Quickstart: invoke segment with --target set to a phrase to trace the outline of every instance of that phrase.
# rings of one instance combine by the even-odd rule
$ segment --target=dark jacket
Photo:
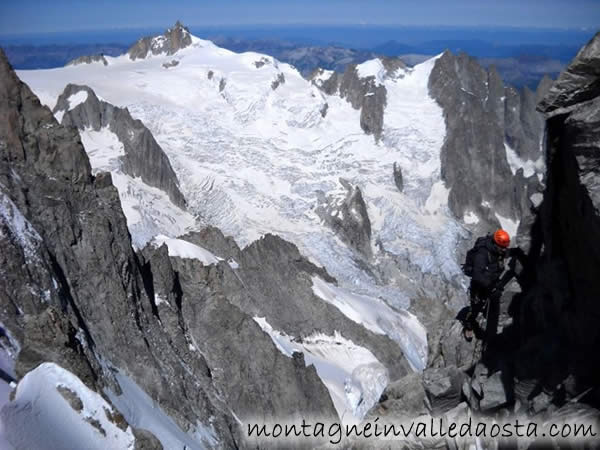
[[[477,284],[482,288],[487,289],[492,289],[499,280],[504,270],[504,262],[507,252],[499,249],[493,241],[493,237],[489,236],[484,246],[479,247],[473,259],[473,272],[472,281]]]

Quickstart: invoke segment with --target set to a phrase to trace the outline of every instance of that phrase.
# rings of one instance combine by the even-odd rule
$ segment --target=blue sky
[[[423,25],[477,26],[483,25],[556,28],[600,28],[600,0],[346,0],[176,0],[98,0],[94,1],[82,0],[0,0],[0,34],[108,29],[113,28],[133,28],[166,27],[179,18],[187,25],[286,24],[291,23],[314,24]]]

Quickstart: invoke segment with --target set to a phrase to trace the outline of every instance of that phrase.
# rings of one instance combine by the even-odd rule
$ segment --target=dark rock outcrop
[[[328,197],[321,193],[319,199],[319,204],[315,210],[318,216],[342,238],[349,246],[368,258],[372,256],[371,239],[371,226],[366,206],[359,187],[353,187],[346,180],[340,179],[340,182],[346,190],[346,195],[343,199]]]
[[[276,78],[271,84],[271,86],[272,90],[276,90],[279,86],[285,83],[285,77],[283,73],[279,73]]]
[[[54,362],[74,373],[92,389],[121,392],[111,370],[117,368],[130,376],[184,429],[214,417],[214,427],[222,442],[233,446],[231,426],[235,421],[219,398],[206,373],[206,363],[200,355],[193,355],[185,348],[171,347],[152,311],[152,298],[146,291],[138,259],[132,248],[125,218],[121,210],[117,190],[112,186],[110,174],[92,175],[90,164],[75,129],[59,125],[52,114],[15,75],[4,56],[0,52],[0,115],[7,119],[0,121],[0,195],[2,202],[0,221],[0,260],[0,320],[21,346],[15,365],[17,379],[36,366],[47,361]],[[178,380],[174,383],[166,383],[165,379]]]
[[[179,61],[177,60],[171,60],[170,62],[166,62],[162,64],[163,68],[167,69],[178,66],[179,65]]]
[[[101,62],[104,66],[108,66],[108,62],[102,53],[96,55],[87,55],[76,58],[68,62],[65,66],[73,66],[83,64],[91,64],[97,62]]]
[[[450,366],[443,368],[430,368],[425,370],[423,374],[423,385],[428,399],[428,403],[432,414],[436,416],[447,412],[457,406],[461,403],[463,382],[465,381],[466,375],[455,367]]]
[[[563,71],[556,83],[552,86],[547,95],[542,101],[540,105],[540,110],[546,113],[554,115],[559,114],[566,113],[584,103],[597,97],[597,93],[600,88],[600,61],[597,56],[600,52],[600,40],[598,34],[584,47],[580,51],[567,70]]]
[[[541,313],[536,320],[536,332],[559,332],[565,339],[559,344],[569,353],[564,363],[570,373],[580,380],[580,384],[595,383],[600,379],[600,358],[589,356],[598,354],[593,350],[600,342],[600,330],[596,318],[600,313],[600,281],[597,276],[600,271],[600,32],[580,52],[568,68],[561,75],[540,105],[540,110],[549,116],[547,124],[548,180],[543,202],[539,209],[537,244],[532,250],[532,256],[554,270],[547,273],[553,277],[538,276],[535,281],[553,292],[538,292],[530,301],[532,313]],[[560,317],[559,330],[551,318],[555,313]]]
[[[349,64],[343,74],[333,73],[331,77],[315,85],[329,95],[337,93],[351,104],[354,109],[361,111],[360,120],[360,125],[364,132],[373,135],[377,141],[381,138],[383,130],[383,117],[387,99],[387,92],[384,86],[377,83],[374,76],[364,78],[360,77],[355,64]],[[399,60],[386,60],[382,62],[390,75],[405,65]],[[323,73],[318,70],[313,72],[312,78]]]
[[[177,21],[174,27],[166,30],[163,35],[151,37],[145,37],[137,41],[127,52],[131,60],[142,59],[146,58],[148,54],[157,55],[163,54],[168,55],[172,55],[179,50],[187,47],[192,44],[191,34],[187,28]]]
[[[166,155],[151,133],[140,120],[136,120],[132,118],[127,108],[119,108],[99,99],[90,87],[68,84],[63,92],[59,97],[54,108],[54,113],[63,112],[62,124],[66,126],[72,126],[82,130],[89,128],[98,131],[107,126],[117,137],[124,147],[125,154],[122,161],[122,168],[123,172],[134,177],[140,177],[147,184],[162,190],[167,193],[171,201],[181,208],[185,209],[186,201],[179,189],[177,177]],[[69,102],[70,97],[84,91],[88,95],[85,101],[71,109]]]
[[[393,176],[394,182],[399,191],[402,192],[404,187],[403,177],[401,169],[402,168],[395,163],[393,165]]]

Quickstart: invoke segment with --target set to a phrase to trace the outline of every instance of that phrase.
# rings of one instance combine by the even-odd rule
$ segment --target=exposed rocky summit
[[[176,205],[182,208],[186,206],[185,198],[179,189],[177,177],[166,155],[151,133],[141,121],[132,118],[127,108],[120,108],[99,99],[90,87],[69,84],[59,97],[53,111],[62,114],[62,124],[66,126],[73,126],[80,130],[91,129],[98,131],[106,127],[115,134],[124,147],[124,156],[122,162],[122,168],[123,172],[134,177],[141,177],[144,183],[162,190],[168,194],[171,201]],[[70,99],[79,93],[87,93],[85,101],[71,108]]]
[[[152,37],[145,37],[137,41],[127,52],[131,60],[142,59],[146,58],[149,54],[156,55],[164,54],[167,55],[172,55],[178,51],[191,45],[192,41],[190,31],[178,21],[177,21],[174,27],[166,30],[164,34]]]
[[[393,179],[396,186],[400,192],[402,192],[404,187],[403,177],[402,172],[400,166],[395,163],[393,165]]]

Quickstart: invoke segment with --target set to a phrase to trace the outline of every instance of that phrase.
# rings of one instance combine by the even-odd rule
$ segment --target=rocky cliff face
[[[133,119],[126,108],[119,108],[99,99],[90,87],[69,84],[59,97],[53,111],[58,115],[62,115],[62,125],[75,127],[82,131],[90,128],[96,131],[106,128],[110,129],[124,146],[124,155],[122,159],[122,168],[123,172],[134,177],[141,177],[144,183],[162,190],[168,194],[171,201],[181,208],[185,209],[186,203],[184,196],[179,190],[177,177],[171,166],[168,158],[151,133],[141,121]],[[71,108],[70,101],[72,97],[81,94],[85,95],[85,101]]]
[[[465,54],[454,55],[446,51],[436,62],[429,80],[429,92],[443,108],[447,133],[441,154],[442,178],[450,190],[449,205],[455,216],[461,218],[469,212],[474,212],[491,225],[499,225],[498,219],[491,214],[492,210],[503,217],[518,221],[528,210],[520,205],[528,203],[528,198],[535,193],[537,188],[536,175],[543,170],[541,141],[543,132],[543,118],[535,110],[536,99],[548,88],[547,82],[541,83],[536,95],[527,89],[520,92],[509,86],[505,86],[495,69],[484,70],[476,61]]]
[[[166,30],[165,34],[153,37],[145,37],[136,42],[127,52],[131,60],[142,59],[146,58],[149,54],[156,55],[162,54],[171,55],[175,53],[179,50],[189,46],[192,42],[191,36],[187,28],[177,21],[174,27]]]
[[[537,243],[543,245],[543,250],[536,246],[534,255],[550,267],[554,267],[562,274],[558,280],[545,277],[537,280],[551,289],[553,282],[561,282],[567,296],[552,295],[552,306],[538,297],[538,308],[561,316],[560,328],[566,341],[562,341],[566,354],[569,372],[576,376],[580,385],[591,384],[597,388],[597,381],[600,377],[600,359],[590,355],[598,355],[594,350],[600,342],[600,335],[595,318],[600,312],[600,283],[597,278],[600,266],[600,33],[580,51],[573,62],[552,87],[540,105],[540,110],[547,115],[547,137],[549,176],[548,185],[539,214]],[[544,314],[542,320],[538,319],[539,330],[549,331],[551,327],[548,314]]]
[[[504,417],[547,423],[593,423],[596,431],[600,425],[600,362],[597,350],[600,340],[597,321],[599,315],[600,231],[599,187],[600,165],[600,34],[597,34],[553,85],[539,105],[539,110],[546,115],[546,186],[528,237],[528,254],[521,269],[516,265],[518,283],[510,284],[498,304],[492,305],[486,318],[482,318],[480,340],[470,344],[461,339],[459,322],[448,320],[438,322],[442,330],[437,351],[430,355],[429,366],[421,376],[410,375],[390,384],[369,417],[392,421],[423,415],[427,417],[441,415],[446,420],[465,418],[500,420]],[[561,448],[558,442],[540,437],[505,442],[506,448]],[[470,444],[471,440],[457,440],[440,437],[427,443],[430,448],[454,448]],[[480,441],[484,448],[498,448],[498,442]],[[418,448],[422,441],[407,441],[408,448]]]
[[[75,374],[90,388],[107,397],[122,414],[120,425],[145,428],[143,417],[158,407],[174,420],[170,430],[154,430],[163,445],[175,436],[181,446],[234,448],[239,444],[237,412],[243,416],[251,411],[262,418],[319,412],[323,417],[338,417],[328,396],[313,367],[305,367],[301,358],[284,357],[250,316],[223,295],[220,285],[204,281],[219,276],[223,269],[170,259],[164,246],[145,256],[134,253],[117,192],[108,173],[94,174],[75,128],[59,125],[52,114],[14,74],[4,55],[0,53],[0,150],[0,321],[4,348],[14,359],[13,377],[18,380],[43,362],[53,362]],[[137,448],[158,448],[157,440],[145,431],[135,430]],[[225,393],[220,389],[231,386],[239,368],[255,382]],[[21,437],[10,433],[28,433],[26,421],[8,430],[7,439],[17,442]],[[72,119],[88,117],[84,107]],[[136,404],[144,398],[143,390],[149,395],[148,403]],[[1,415],[10,414],[11,408],[3,408]],[[257,258],[254,266],[265,263]],[[249,346],[259,351],[255,356]],[[1,418],[14,421],[14,416]]]

